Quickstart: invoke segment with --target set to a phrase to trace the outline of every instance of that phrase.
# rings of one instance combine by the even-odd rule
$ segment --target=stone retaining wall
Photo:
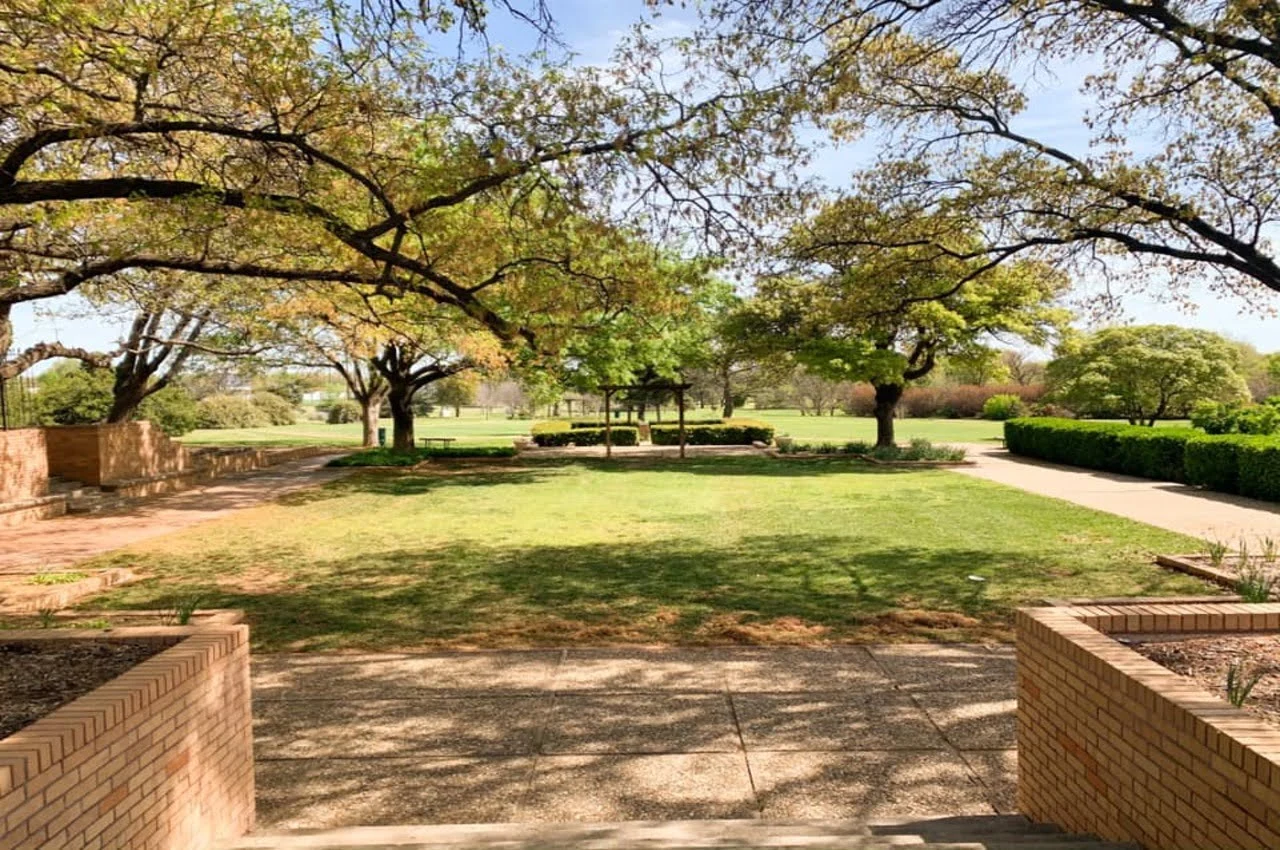
[[[1017,614],[1018,698],[1018,808],[1032,820],[1055,823],[1068,831],[1092,833],[1109,840],[1134,842],[1152,850],[1237,850],[1280,847],[1280,729],[1234,707],[1185,678],[1144,657],[1108,635],[1128,632],[1152,634],[1256,631],[1280,632],[1280,604],[1154,604],[1023,609]]]
[[[24,502],[44,496],[47,492],[48,467],[46,443],[44,430],[39,428],[26,428],[14,430],[0,431],[0,504]]]
[[[112,636],[179,642],[99,688],[0,741],[0,849],[11,850],[88,847],[139,850],[202,850],[230,842],[254,827],[254,787],[248,634],[247,626],[210,626],[195,628],[116,629]],[[6,633],[4,640],[80,640],[102,635],[67,630]]]

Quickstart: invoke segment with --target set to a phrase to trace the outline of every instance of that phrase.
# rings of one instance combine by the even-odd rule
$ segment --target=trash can
[[[386,446],[387,430],[384,426],[377,429],[377,436],[378,444],[381,448]]]

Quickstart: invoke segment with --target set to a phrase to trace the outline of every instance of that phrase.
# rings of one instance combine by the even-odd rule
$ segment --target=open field
[[[301,422],[294,425],[244,429],[196,430],[180,439],[192,445],[359,445],[361,433],[360,424],[331,425],[321,422]],[[509,446],[514,438],[528,435],[534,420],[513,420],[496,411],[487,420],[479,409],[464,408],[462,417],[433,417],[417,419],[415,425],[417,437],[455,437],[460,444]],[[840,442],[875,439],[875,421],[868,417],[853,417],[842,414],[821,417],[801,416],[798,411],[778,409],[756,410],[739,410],[737,416],[759,419],[774,425],[778,434],[786,434],[800,440]],[[1004,423],[977,419],[903,419],[897,420],[897,435],[900,442],[923,438],[942,443],[972,443],[999,440]],[[706,418],[717,415],[716,409],[689,411],[690,418]],[[1158,426],[1187,425],[1186,421],[1161,422]],[[381,425],[391,430],[391,420],[382,420]],[[664,417],[669,417],[669,410],[663,409]]]
[[[1153,567],[1153,552],[1194,550],[1196,541],[1122,519],[944,471],[888,470],[841,460],[802,462],[746,458],[645,463],[537,462],[442,463],[433,473],[364,473],[97,559],[84,567],[130,566],[152,577],[87,603],[89,607],[168,608],[197,593],[201,606],[246,608],[258,650],[646,643],[792,643],[902,639],[967,640],[1008,637],[1013,606],[1048,596],[1104,596],[1207,592],[1203,583]]]

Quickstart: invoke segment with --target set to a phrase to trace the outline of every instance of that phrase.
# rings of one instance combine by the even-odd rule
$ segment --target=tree
[[[1027,386],[1043,383],[1045,374],[1045,364],[1032,358],[1024,352],[1014,349],[1009,349],[1001,352],[1001,359],[1012,380],[1020,386]]]
[[[1069,337],[1060,345],[1046,371],[1053,395],[1077,412],[1089,415],[1120,415],[1133,424],[1153,425],[1159,418],[1184,415],[1198,401],[1238,402],[1249,400],[1248,388],[1238,370],[1240,359],[1238,348],[1225,338],[1207,331],[1164,325],[1107,328],[1082,337]]]
[[[989,346],[979,344],[957,352],[947,357],[943,364],[946,380],[958,384],[965,384],[982,386],[991,383],[1006,383],[1012,376],[1003,356],[1006,353]]]
[[[1132,269],[1143,286],[1158,280],[1173,291],[1200,279],[1234,291],[1280,290],[1280,265],[1268,238],[1279,222],[1274,164],[1280,151],[1280,53],[1275,47],[1277,9],[1270,3],[1177,3],[1118,0],[1049,0],[1033,3],[992,0],[878,0],[857,4],[797,0],[768,4],[722,0],[713,20],[735,33],[729,40],[739,55],[769,55],[778,75],[805,86],[815,104],[815,118],[844,140],[856,136],[870,123],[890,131],[885,145],[908,154],[898,166],[901,194],[962,214],[983,227],[988,237],[971,257],[1050,254],[1062,260],[1101,264],[1110,272]],[[1037,76],[1027,68],[1097,58],[1104,51],[1104,67],[1083,81],[1084,92],[1094,107],[1084,115],[1081,144],[1053,143],[1021,116]]]
[[[759,355],[761,347],[753,332],[749,302],[725,282],[716,281],[708,284],[702,295],[702,312],[698,319],[699,337],[684,364],[692,370],[706,370],[715,386],[723,417],[732,417],[741,397],[746,396],[751,377],[759,377],[762,371]],[[687,376],[698,390],[698,383],[692,374]]]
[[[440,380],[434,384],[433,391],[434,402],[440,406],[442,410],[446,407],[453,407],[455,411],[455,417],[461,417],[461,406],[472,404],[475,400],[479,381],[475,375],[462,373],[449,376]]]
[[[878,446],[894,445],[894,415],[906,385],[929,375],[943,357],[965,354],[994,339],[1016,338],[1040,345],[1065,323],[1068,313],[1054,304],[1067,287],[1067,278],[1041,263],[1021,260],[997,265],[940,254],[932,242],[915,247],[880,248],[874,244],[887,229],[901,236],[937,230],[940,224],[928,216],[871,202],[853,194],[831,202],[791,234],[787,247],[807,276],[799,278],[778,278],[761,286],[762,311],[755,321],[810,371],[833,380],[868,381],[874,388]],[[949,243],[975,245],[981,241],[974,229],[951,217]]]
[[[19,0],[6,6],[0,49],[0,98],[6,105],[6,129],[0,151],[0,263],[7,271],[1,303],[59,296],[105,274],[162,269],[286,282],[325,281],[418,295],[507,342],[554,345],[567,309],[588,298],[621,305],[620,291],[635,284],[616,251],[623,223],[643,222],[656,236],[689,230],[722,239],[779,193],[772,181],[797,154],[782,102],[730,75],[673,85],[672,64],[681,56],[640,29],[622,45],[615,62],[585,67],[543,59],[521,61],[490,55],[474,62],[432,49],[432,30],[455,20],[451,3],[159,0],[142,10],[128,0],[107,0],[87,7],[76,0]],[[468,10],[484,5],[466,0],[462,20],[479,21]]]
[[[106,421],[113,407],[115,377],[111,369],[90,366],[72,361],[64,361],[54,365],[38,377],[37,404],[40,419],[44,424],[55,425],[95,424]],[[150,394],[132,413],[130,420],[149,420],[170,436],[180,436],[196,427],[196,403],[185,390],[176,385]]]

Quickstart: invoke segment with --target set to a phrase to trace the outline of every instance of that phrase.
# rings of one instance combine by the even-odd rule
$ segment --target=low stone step
[[[95,514],[107,509],[117,507],[123,503],[123,497],[97,492],[91,492],[84,495],[68,500],[66,513],[78,515]]]
[[[908,847],[917,850],[1126,850],[1129,846],[1102,842],[1083,836],[1069,836],[1052,826],[1036,825],[1020,817],[999,816],[980,819],[938,819],[935,826],[927,818],[881,824],[853,821],[802,821],[788,822],[740,820],[607,823],[425,825],[358,827],[323,830],[265,831],[246,837],[233,846],[238,850],[468,850],[739,850],[885,850]]]

